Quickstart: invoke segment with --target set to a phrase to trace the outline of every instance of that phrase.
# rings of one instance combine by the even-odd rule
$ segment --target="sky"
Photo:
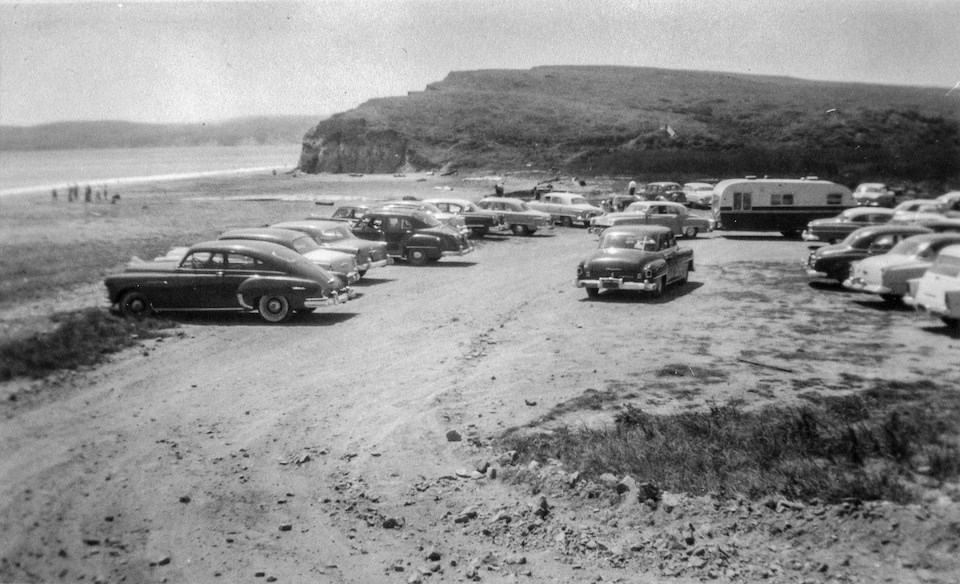
[[[123,120],[154,123],[209,122],[244,116],[298,114],[323,116],[350,109],[371,98],[406,94],[443,79],[450,71],[486,69],[526,69],[540,65],[618,65],[792,76],[805,79],[939,87],[960,92],[960,0],[320,0],[309,2],[15,2],[0,0],[0,125],[25,126],[72,120]]]

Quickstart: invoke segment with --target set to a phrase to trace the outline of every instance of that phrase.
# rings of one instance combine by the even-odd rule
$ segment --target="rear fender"
[[[256,305],[257,299],[268,294],[275,294],[285,296],[293,308],[302,308],[306,297],[315,297],[321,294],[323,288],[316,282],[304,279],[285,277],[254,277],[246,280],[238,287],[237,296],[246,307],[251,308]]]
[[[439,258],[442,256],[441,251],[441,243],[438,237],[427,234],[414,233],[404,241],[401,247],[401,253],[405,255],[407,250],[412,249],[419,249],[425,251],[430,258]]]
[[[643,267],[644,271],[651,270],[654,278],[667,274],[667,264],[666,260],[662,259],[658,259],[648,263]]]

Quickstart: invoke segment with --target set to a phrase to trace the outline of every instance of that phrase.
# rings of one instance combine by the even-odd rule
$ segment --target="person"
[[[84,193],[84,201],[87,203],[91,202],[92,198],[92,189],[90,185],[86,185]]]
[[[635,180],[631,180],[628,187],[628,193],[631,197],[636,195],[637,184]]]
[[[57,201],[58,197],[58,194],[56,188],[52,189],[52,199],[53,201]]]
[[[495,196],[501,197],[504,196],[504,188],[503,181],[500,181],[496,183],[495,188]]]

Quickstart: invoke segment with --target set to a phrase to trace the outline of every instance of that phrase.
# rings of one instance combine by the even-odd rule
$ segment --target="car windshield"
[[[599,244],[599,248],[604,249],[616,248],[625,249],[635,249],[649,251],[657,251],[657,246],[656,241],[652,238],[648,236],[639,236],[634,234],[618,233],[612,233],[602,237]]]
[[[423,221],[429,227],[436,227],[442,225],[440,221],[431,215],[426,213],[420,215],[420,217]]]
[[[336,227],[324,230],[320,235],[320,239],[324,241],[335,241],[353,236],[352,232],[344,226]]]
[[[930,241],[915,241],[908,238],[895,245],[888,253],[892,254],[908,256],[912,256],[920,254],[930,246]]]
[[[296,238],[292,241],[295,250],[299,253],[303,254],[321,248],[311,237],[305,235],[305,236]]]
[[[570,200],[570,204],[575,205],[585,205],[589,204],[587,200],[585,198],[581,197],[572,197]]]
[[[949,277],[954,278],[960,277],[960,257],[941,253],[934,262],[929,271],[932,273]]]

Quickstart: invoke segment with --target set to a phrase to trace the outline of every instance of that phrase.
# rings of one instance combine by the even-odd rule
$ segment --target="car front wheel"
[[[511,232],[515,235],[521,236],[529,234],[529,229],[526,225],[514,224],[510,226]]]
[[[598,288],[586,287],[585,289],[588,297],[591,298],[597,298],[599,295],[599,290]]]
[[[696,238],[698,233],[698,228],[691,226],[689,226],[684,229],[684,236],[687,238]]]
[[[663,296],[664,290],[666,283],[666,276],[662,276],[656,280],[656,284],[654,289],[651,293],[651,296],[655,298],[659,298]]]
[[[124,294],[119,301],[119,308],[122,315],[128,318],[142,318],[148,316],[152,313],[152,307],[148,299],[142,293],[135,291],[131,291]]]
[[[288,318],[292,312],[290,308],[288,300],[283,296],[277,295],[268,295],[260,298],[258,305],[259,314],[264,321],[271,323],[278,323],[282,322]]]

